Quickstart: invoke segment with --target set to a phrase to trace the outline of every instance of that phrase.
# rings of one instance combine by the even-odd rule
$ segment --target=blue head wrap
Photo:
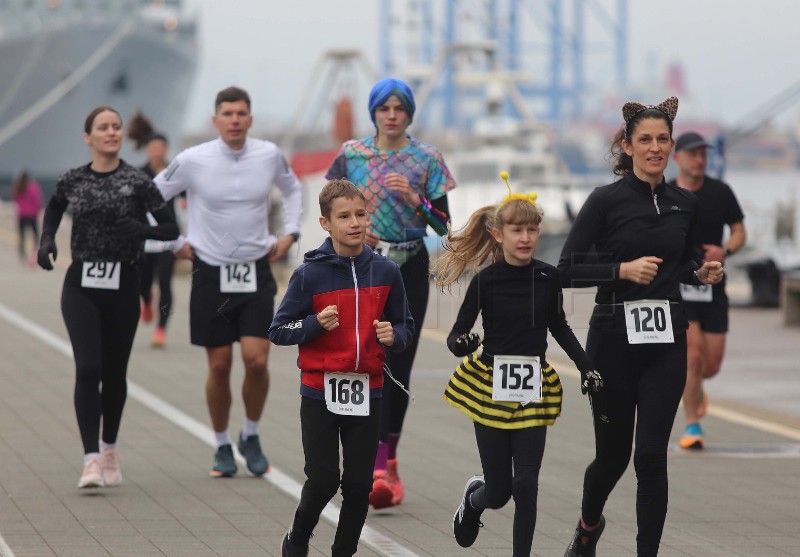
[[[369,97],[369,108],[370,114],[373,124],[375,124],[375,112],[379,106],[385,103],[387,99],[393,95],[397,97],[404,106],[409,117],[409,121],[413,120],[414,113],[416,108],[413,94],[409,86],[403,81],[393,78],[386,78],[376,83],[371,90]]]

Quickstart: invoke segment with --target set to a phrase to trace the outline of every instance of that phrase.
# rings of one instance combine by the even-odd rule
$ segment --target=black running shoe
[[[237,466],[235,461],[231,444],[226,444],[219,447],[215,454],[214,463],[210,474],[215,477],[233,477],[237,472]]]
[[[605,519],[601,514],[599,525],[594,531],[586,531],[581,525],[581,521],[579,520],[575,533],[563,557],[595,557],[595,553],[596,545],[604,529],[606,523]]]
[[[269,463],[261,448],[258,434],[249,436],[245,440],[240,433],[239,440],[237,448],[245,459],[248,471],[252,476],[259,477],[268,472],[269,468]]]
[[[453,530],[456,541],[462,547],[469,547],[473,545],[479,533],[479,528],[484,525],[480,522],[480,517],[482,512],[476,509],[469,503],[469,495],[486,483],[482,475],[477,475],[472,477],[467,481],[461,503],[454,516],[453,521]]]
[[[291,533],[289,530],[283,538],[281,546],[281,557],[307,557],[309,553],[309,544],[301,545],[295,545],[290,538]]]

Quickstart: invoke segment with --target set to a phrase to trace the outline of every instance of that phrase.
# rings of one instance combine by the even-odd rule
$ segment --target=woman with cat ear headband
[[[689,325],[681,305],[679,283],[713,284],[721,280],[723,270],[719,262],[700,264],[694,236],[697,200],[691,193],[666,183],[663,176],[673,147],[673,120],[677,114],[678,98],[672,97],[657,105],[626,103],[622,110],[625,123],[612,144],[613,172],[621,178],[612,184],[596,188],[581,209],[565,243],[558,266],[564,288],[598,287],[585,350],[604,380],[605,388],[591,395],[597,455],[585,472],[580,520],[564,557],[591,557],[605,525],[603,510],[608,497],[627,467],[633,447],[637,482],[637,556],[657,556],[666,516],[668,499],[667,450],[670,433],[686,380],[686,330]]]

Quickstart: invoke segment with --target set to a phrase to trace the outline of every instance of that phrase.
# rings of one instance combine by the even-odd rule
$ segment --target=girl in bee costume
[[[451,377],[443,398],[472,419],[484,474],[471,477],[467,482],[460,505],[454,516],[453,529],[457,544],[469,548],[478,537],[481,513],[487,508],[500,509],[513,496],[516,504],[513,531],[513,556],[530,556],[537,511],[538,477],[545,446],[547,426],[554,423],[561,411],[562,389],[558,375],[545,358],[548,330],[576,364],[584,378],[583,389],[599,390],[602,382],[568,324],[562,307],[560,278],[556,268],[533,258],[542,216],[536,204],[536,194],[509,194],[498,205],[484,207],[473,213],[465,227],[455,234],[448,234],[445,253],[436,264],[436,284],[444,289],[456,281],[470,265],[479,266],[491,256],[494,262],[472,278],[446,344],[454,355],[465,358]],[[481,342],[479,334],[470,332],[479,313],[483,318],[484,335],[482,352],[476,352]]]

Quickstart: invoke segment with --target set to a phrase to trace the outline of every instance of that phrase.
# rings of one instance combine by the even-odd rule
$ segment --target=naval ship
[[[196,27],[194,17],[182,8],[180,0],[0,0],[0,183],[8,183],[17,172],[26,169],[43,184],[51,184],[65,170],[89,162],[89,151],[83,140],[83,126],[86,115],[97,105],[110,105],[119,111],[125,121],[137,110],[142,110],[158,129],[174,140],[179,138],[196,62]],[[135,158],[128,141],[122,153],[123,159]]]

